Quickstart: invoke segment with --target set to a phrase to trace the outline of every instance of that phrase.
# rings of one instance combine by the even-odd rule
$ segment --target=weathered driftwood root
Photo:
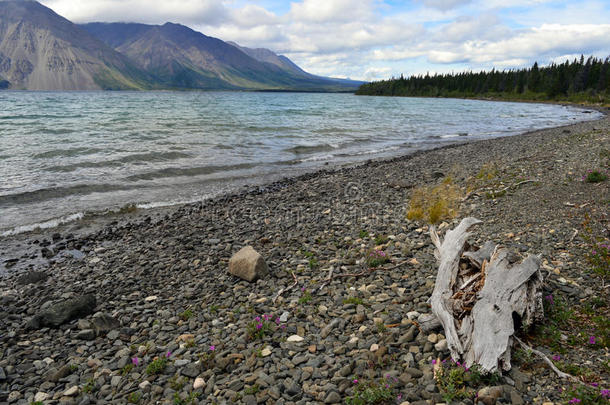
[[[578,382],[583,383],[575,377],[569,374],[565,373],[558,369],[548,357],[543,353],[539,351],[532,348],[526,344],[517,337],[515,335],[515,339],[521,346],[542,358],[549,366],[560,378],[564,378],[569,379],[574,382]]]
[[[509,371],[513,335],[519,324],[529,325],[542,317],[542,275],[539,269],[539,257],[531,256],[520,263],[515,263],[515,255],[489,241],[480,250],[465,252],[470,228],[481,222],[474,218],[465,218],[455,229],[447,232],[442,242],[433,226],[430,231],[432,240],[437,249],[436,255],[439,262],[439,267],[435,287],[430,300],[433,312],[443,326],[452,359],[464,361],[469,367],[476,363],[485,371],[494,371],[499,367]]]

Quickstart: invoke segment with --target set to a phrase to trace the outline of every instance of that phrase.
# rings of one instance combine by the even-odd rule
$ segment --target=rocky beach
[[[427,223],[405,219],[411,194],[420,186],[450,181],[464,192],[457,217],[440,223],[441,233],[456,226],[460,219],[471,215],[483,221],[475,230],[472,244],[481,246],[487,240],[506,246],[521,256],[541,255],[547,316],[537,330],[524,331],[519,335],[583,384],[560,379],[542,360],[526,352],[515,352],[512,370],[499,377],[477,378],[455,365],[466,376],[460,381],[468,395],[455,395],[452,403],[556,404],[568,402],[581,385],[602,397],[610,386],[609,318],[610,304],[604,278],[592,271],[590,260],[597,238],[608,243],[609,181],[587,182],[589,170],[609,171],[610,117],[600,119],[503,138],[455,145],[347,168],[323,170],[198,203],[165,210],[137,212],[130,220],[111,223],[93,231],[75,233],[62,229],[12,237],[31,253],[35,268],[6,272],[0,284],[0,403],[21,404],[225,403],[268,404],[353,403],[366,392],[387,403],[432,404],[448,402],[447,386],[433,378],[434,363],[449,358],[442,329],[424,332],[417,321],[430,311],[428,300],[434,286],[437,268]],[[267,264],[269,272],[251,283],[229,274],[229,259],[246,245],[254,248]],[[1,259],[7,268],[23,259],[7,255]],[[371,267],[371,252],[383,252],[383,260]],[[486,402],[489,390],[497,393],[492,402]]]

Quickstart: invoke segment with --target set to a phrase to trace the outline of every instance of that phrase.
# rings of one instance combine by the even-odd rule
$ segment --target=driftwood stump
[[[538,256],[531,256],[519,263],[519,255],[488,241],[481,249],[466,251],[471,227],[482,222],[474,218],[465,218],[455,229],[447,232],[442,242],[434,227],[430,231],[439,264],[435,287],[430,300],[433,312],[443,326],[451,355],[454,360],[464,362],[469,367],[477,363],[484,371],[491,372],[499,369],[510,370],[511,349],[515,329],[522,325],[528,326],[543,317],[542,296],[542,275]]]

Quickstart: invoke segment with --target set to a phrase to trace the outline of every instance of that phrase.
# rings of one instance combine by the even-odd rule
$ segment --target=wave
[[[0,195],[0,207],[5,206],[9,206],[50,200],[65,197],[71,195],[85,195],[100,192],[106,192],[126,190],[140,187],[136,186],[123,186],[115,184],[81,184],[77,185],[64,187],[54,187],[41,189],[14,194]]]
[[[150,153],[129,155],[118,159],[94,162],[84,162],[67,165],[59,165],[46,168],[47,171],[56,172],[70,172],[82,168],[120,167],[127,163],[150,162],[160,162],[173,160],[177,160],[183,158],[187,158],[191,156],[190,154],[179,152],[152,152]]]
[[[334,150],[339,148],[340,146],[336,144],[320,144],[316,145],[299,145],[292,147],[284,149],[284,151],[293,153],[298,155],[315,153],[320,152],[325,152]]]
[[[43,229],[54,228],[61,225],[79,220],[84,218],[85,214],[81,212],[73,214],[48,220],[43,222],[19,226],[3,232],[0,236],[5,237],[33,231],[36,230]]]
[[[44,159],[62,157],[71,157],[78,156],[89,155],[101,152],[104,150],[97,148],[75,148],[71,149],[61,149],[53,150],[36,154],[31,157],[38,159]]]
[[[83,116],[79,114],[77,115],[49,115],[29,114],[25,114],[21,115],[12,115],[0,116],[0,120],[4,120],[27,119],[55,119],[78,118],[82,118]]]
[[[179,177],[190,177],[202,175],[207,175],[219,172],[237,170],[241,170],[253,168],[259,166],[259,164],[253,163],[242,163],[244,164],[224,165],[215,165],[187,168],[182,168],[172,167],[126,177],[126,180],[130,181],[151,180],[160,178]]]
[[[336,156],[340,156],[342,155],[326,154],[324,155],[318,155],[306,158],[300,159],[297,162],[301,163],[310,162],[322,161],[329,160],[335,157]]]
[[[326,154],[313,156],[297,160],[300,163],[321,161],[330,160],[336,157],[343,158],[347,158],[359,156],[372,155],[385,153],[401,149],[401,148],[410,147],[414,144],[410,143],[405,143],[400,145],[394,145],[380,148],[364,150],[359,151],[351,153]]]

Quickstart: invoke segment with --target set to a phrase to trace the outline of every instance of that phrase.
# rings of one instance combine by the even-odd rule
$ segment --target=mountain
[[[35,1],[22,1],[0,1],[0,88],[39,90],[84,90],[107,89],[137,89],[149,87],[152,79],[149,74],[141,70],[125,57],[74,24]]]
[[[227,43],[236,47],[251,57],[259,61],[269,63],[274,65],[285,71],[290,72],[296,75],[315,77],[303,70],[288,58],[282,55],[278,55],[269,49],[263,48],[249,48],[241,46],[234,42],[228,41]]]
[[[332,83],[348,87],[348,88],[355,87],[357,88],[367,82],[345,79],[333,78],[314,75],[307,72],[302,69],[288,58],[282,55],[278,55],[269,49],[263,48],[249,48],[241,46],[234,42],[229,41],[228,43],[236,47],[252,57],[262,62],[270,63],[275,65],[286,71],[298,76],[303,76],[312,79],[324,81],[328,83]]]
[[[144,89],[260,90],[275,91],[355,91],[361,83],[312,75],[304,71],[286,57],[277,55],[270,50],[245,48],[206,35],[179,24],[152,25],[129,23],[95,23],[76,25],[35,1],[23,0],[0,0],[0,89],[51,90]]]
[[[347,83],[308,74],[285,57],[279,56],[268,50],[244,48],[234,43],[228,43],[216,38],[210,37],[179,24],[167,23],[161,26],[130,23],[88,23],[81,27],[119,52],[127,56],[141,68],[158,78],[162,85],[172,88],[266,90],[337,91],[357,88],[361,83]]]

